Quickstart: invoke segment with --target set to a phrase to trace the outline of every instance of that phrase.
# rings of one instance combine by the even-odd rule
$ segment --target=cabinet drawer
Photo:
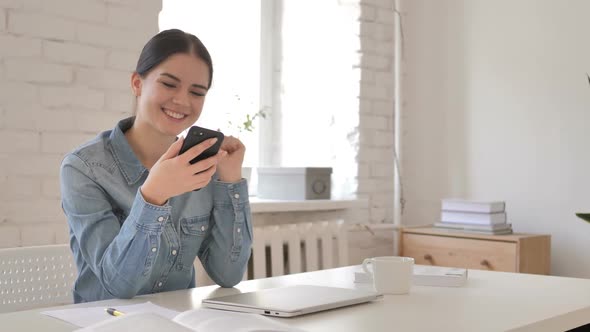
[[[513,242],[492,241],[488,240],[459,238],[413,234],[404,233],[402,240],[402,248],[401,255],[415,258],[416,264],[431,265],[466,268],[473,269],[484,269],[498,271],[517,272],[517,244]]]

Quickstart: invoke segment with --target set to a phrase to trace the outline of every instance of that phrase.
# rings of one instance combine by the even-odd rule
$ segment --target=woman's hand
[[[232,136],[226,136],[220,148],[220,151],[224,151],[228,154],[221,158],[217,167],[219,178],[220,181],[232,183],[240,181],[242,178],[241,170],[245,153],[245,146],[240,140]]]
[[[213,175],[216,171],[219,160],[223,158],[227,153],[225,151],[221,151],[216,155],[191,165],[190,161],[194,158],[213,145],[217,139],[213,138],[205,141],[191,148],[181,155],[178,155],[184,139],[180,138],[169,147],[169,148],[151,168],[148,177],[140,189],[145,200],[149,203],[156,205],[164,205],[169,198],[204,187],[210,182]]]

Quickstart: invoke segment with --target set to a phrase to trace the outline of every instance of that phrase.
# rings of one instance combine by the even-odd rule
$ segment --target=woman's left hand
[[[226,136],[219,150],[227,151],[227,155],[220,160],[217,166],[217,169],[220,181],[232,183],[239,182],[242,178],[241,170],[245,152],[245,146],[240,140],[232,136]]]

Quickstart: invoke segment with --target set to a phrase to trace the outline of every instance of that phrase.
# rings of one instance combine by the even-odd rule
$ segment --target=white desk
[[[387,295],[383,300],[294,318],[272,318],[310,331],[507,331],[562,331],[590,323],[590,280],[536,275],[470,270],[467,284],[459,288],[413,286],[409,295]],[[151,301],[156,304],[180,311],[199,307],[201,299],[214,295],[221,295],[296,284],[311,284],[358,288],[370,288],[368,284],[353,284],[353,273],[359,266],[354,266],[314,272],[241,282],[235,289],[223,289],[216,286],[203,287],[187,290],[147,295],[128,300],[112,300],[69,306],[113,306]],[[39,314],[45,308],[0,315],[0,327],[9,331],[39,331],[56,332],[75,330],[76,326]]]

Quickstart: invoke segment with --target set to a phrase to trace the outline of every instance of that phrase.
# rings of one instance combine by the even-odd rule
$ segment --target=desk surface
[[[582,279],[524,274],[470,270],[467,284],[460,288],[415,286],[408,295],[386,295],[383,300],[292,318],[271,318],[310,331],[430,331],[434,330],[451,331],[562,331],[590,323],[590,279]],[[212,286],[202,287],[186,290],[146,295],[129,300],[112,300],[59,307],[112,306],[150,301],[156,304],[180,311],[199,307],[202,299],[208,297],[297,284],[310,284],[369,289],[369,284],[354,284],[353,272],[361,269],[356,266],[248,281],[244,281],[231,290]],[[40,314],[45,308],[4,314],[0,315],[0,324],[9,330],[15,330],[58,332],[76,330],[75,326]]]

